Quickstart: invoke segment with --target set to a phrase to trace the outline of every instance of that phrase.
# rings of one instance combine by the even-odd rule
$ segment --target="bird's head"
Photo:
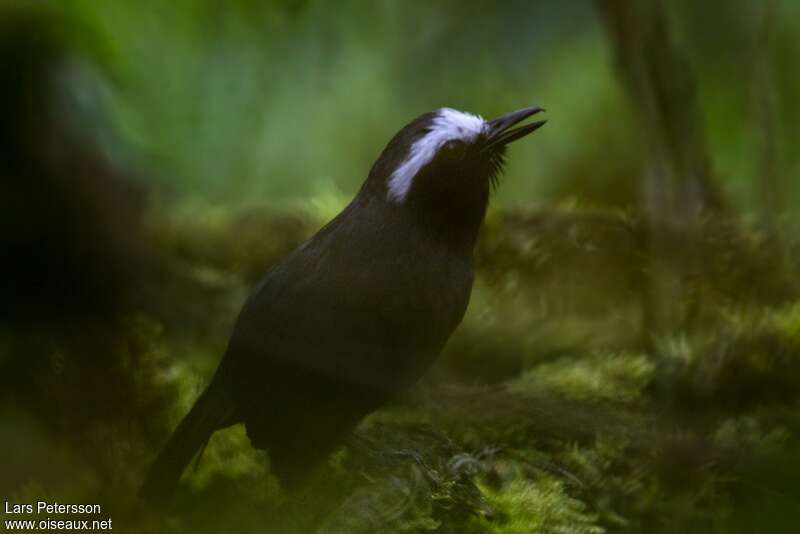
[[[424,222],[449,232],[462,228],[476,232],[484,216],[491,188],[496,186],[503,168],[507,144],[523,137],[541,127],[547,121],[537,121],[516,128],[512,126],[543,110],[537,106],[508,113],[491,120],[449,108],[443,108],[421,115],[403,128],[392,138],[374,165],[365,186],[374,194],[381,195],[393,208],[421,217]]]

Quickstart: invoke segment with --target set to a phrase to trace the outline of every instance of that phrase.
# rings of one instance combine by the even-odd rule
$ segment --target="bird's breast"
[[[381,232],[334,232],[315,239],[292,255],[271,274],[251,298],[240,316],[229,350],[232,357],[235,352],[247,354],[247,360],[263,362],[257,365],[235,365],[249,373],[270,373],[274,366],[290,366],[313,374],[393,393],[419,378],[438,354],[463,317],[469,300],[473,278],[470,256],[455,252],[411,233],[391,228]]]

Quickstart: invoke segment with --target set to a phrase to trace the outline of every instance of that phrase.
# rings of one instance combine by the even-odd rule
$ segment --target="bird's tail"
[[[180,423],[152,465],[140,490],[139,497],[153,507],[163,508],[169,505],[184,469],[198,450],[205,445],[212,433],[234,423],[235,406],[222,388],[216,388],[211,385],[197,400],[189,412]]]

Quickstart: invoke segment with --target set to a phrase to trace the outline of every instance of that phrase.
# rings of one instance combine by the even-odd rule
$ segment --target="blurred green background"
[[[800,98],[800,3],[788,0],[705,2],[678,0],[359,2],[208,0],[71,2],[3,0],[0,9],[0,294],[0,498],[12,502],[100,502],[122,532],[793,532],[799,498],[800,274],[797,205],[800,200]],[[368,419],[298,503],[288,499],[270,473],[268,453],[251,449],[241,428],[217,433],[197,468],[186,475],[174,508],[165,515],[137,507],[135,495],[147,465],[214,371],[242,301],[262,274],[348,203],[390,136],[420,113],[447,106],[491,117],[529,104],[546,107],[548,125],[513,148],[476,250],[477,281],[467,316],[432,372],[409,394]]]
[[[399,127],[422,112],[446,105],[490,117],[529,103],[550,107],[555,125],[542,132],[535,144],[516,150],[497,201],[504,206],[547,205],[566,198],[623,205],[629,198],[637,162],[638,133],[613,68],[613,52],[592,2],[504,2],[445,1],[432,3],[364,2],[246,2],[178,1],[169,3],[77,1],[50,5],[81,52],[97,57],[98,83],[109,118],[147,179],[176,193],[224,203],[305,201],[322,190],[340,192],[347,199],[356,189],[385,142]],[[694,72],[711,156],[722,186],[736,203],[752,211],[755,176],[759,173],[761,124],[756,85],[764,82],[776,109],[772,125],[787,175],[798,168],[797,93],[795,22],[800,9],[793,1],[768,1],[767,7],[742,1],[699,5],[687,2],[670,2],[668,11],[673,37]],[[794,201],[799,193],[792,180],[786,179],[787,196]],[[87,105],[98,105],[96,95],[84,95]],[[92,90],[76,81],[78,96]]]

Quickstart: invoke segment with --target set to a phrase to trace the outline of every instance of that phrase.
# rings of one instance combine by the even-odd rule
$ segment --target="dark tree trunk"
[[[759,156],[757,171],[757,194],[760,202],[762,222],[770,235],[776,235],[778,219],[783,208],[784,187],[782,181],[782,172],[780,138],[777,134],[779,126],[779,103],[770,65],[772,51],[774,50],[774,30],[777,7],[774,0],[764,0],[752,6],[749,69],[751,110]]]
[[[725,211],[721,193],[716,186],[711,169],[695,89],[695,81],[688,63],[672,41],[666,9],[660,0],[596,0],[607,29],[619,77],[625,87],[638,120],[638,126],[647,149],[639,196],[642,221],[641,246],[646,258],[646,272],[642,274],[643,308],[643,342],[650,347],[653,338],[691,327],[697,304],[693,288],[702,251],[693,247],[691,238],[706,217]],[[679,276],[664,276],[663,261],[674,258],[677,253],[685,267]]]

